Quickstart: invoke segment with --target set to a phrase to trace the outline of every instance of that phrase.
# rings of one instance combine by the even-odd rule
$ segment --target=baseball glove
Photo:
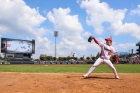
[[[93,38],[91,35],[88,39],[88,42],[92,43],[91,42]]]

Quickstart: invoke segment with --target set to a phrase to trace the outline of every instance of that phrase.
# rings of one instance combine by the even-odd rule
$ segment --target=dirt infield
[[[64,73],[66,74],[60,73],[12,73],[0,72],[0,93],[139,93],[140,91],[140,74],[119,74],[120,78],[121,79],[114,79],[114,75],[111,73],[92,73],[90,77],[88,79],[84,79],[80,76],[84,75],[81,73]]]

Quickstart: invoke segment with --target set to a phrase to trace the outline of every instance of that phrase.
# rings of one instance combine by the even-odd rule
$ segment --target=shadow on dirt
[[[110,77],[104,77],[94,76],[90,76],[86,79],[93,79],[91,78],[96,79],[114,79],[116,78]]]

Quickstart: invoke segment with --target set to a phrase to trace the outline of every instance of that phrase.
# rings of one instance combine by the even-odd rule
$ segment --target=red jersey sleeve
[[[95,43],[99,45],[99,43],[97,39],[95,38],[93,38]]]

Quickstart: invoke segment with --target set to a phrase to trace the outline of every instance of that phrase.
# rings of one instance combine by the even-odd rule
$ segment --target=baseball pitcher
[[[118,58],[117,54],[115,50],[112,46],[112,38],[106,38],[105,41],[106,39],[106,44],[101,44],[103,43],[98,42],[98,40],[92,36],[90,36],[88,40],[88,42],[92,42],[90,41],[95,40],[93,41],[101,47],[100,57],[95,61],[95,62],[89,70],[85,75],[83,75],[84,78],[88,78],[88,77],[96,67],[103,63],[107,64],[112,70],[114,74],[116,79],[119,79],[119,77],[115,68],[110,60],[111,55],[114,55],[117,65],[118,63]]]

